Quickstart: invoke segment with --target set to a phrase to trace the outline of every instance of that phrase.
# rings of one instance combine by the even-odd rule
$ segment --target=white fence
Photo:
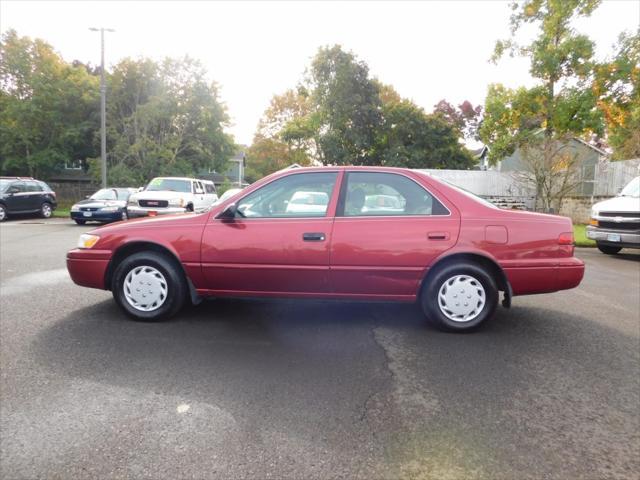
[[[593,196],[613,196],[618,194],[622,188],[634,178],[640,175],[640,159],[634,159],[622,161],[612,162],[604,161],[595,166],[595,182],[593,192]]]
[[[448,170],[424,169],[421,170],[467,190],[477,195],[485,197],[531,198],[535,197],[535,189],[526,186],[514,180],[513,172],[504,172],[488,170],[484,171],[476,170]],[[640,174],[640,158],[622,161],[612,162],[604,160],[593,166],[583,169],[582,176],[582,182],[576,189],[575,196],[591,197],[598,196],[615,196],[627,183]]]
[[[437,178],[440,178],[452,184],[469,191],[477,195],[485,197],[530,197],[535,195],[535,191],[522,185],[515,181],[511,173],[488,170],[483,171],[479,170],[448,170],[424,169],[423,171]]]

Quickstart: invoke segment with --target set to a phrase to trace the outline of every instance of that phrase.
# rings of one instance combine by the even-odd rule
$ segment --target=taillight
[[[558,244],[561,245],[573,245],[574,243],[574,239],[573,232],[564,232],[559,235],[558,240]]]

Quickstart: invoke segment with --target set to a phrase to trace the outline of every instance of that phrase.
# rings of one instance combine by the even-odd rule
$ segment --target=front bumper
[[[73,249],[67,253],[67,269],[73,281],[78,285],[92,288],[105,289],[105,274],[109,264],[112,252],[108,250]]]
[[[122,220],[124,209],[120,209],[120,210],[112,212],[105,212],[97,211],[87,212],[92,215],[88,216],[84,216],[85,212],[81,211],[77,212],[70,212],[70,217],[72,220],[91,221],[107,222],[116,221]]]
[[[595,241],[600,244],[613,246],[617,246],[625,248],[640,248],[640,231],[635,230],[633,231],[617,229],[604,228],[592,226],[587,226],[586,233],[587,238]]]
[[[177,214],[186,213],[187,211],[184,207],[168,207],[160,208],[162,207],[155,208],[149,207],[131,206],[127,206],[127,213],[130,218],[143,217],[153,215],[162,215]]]

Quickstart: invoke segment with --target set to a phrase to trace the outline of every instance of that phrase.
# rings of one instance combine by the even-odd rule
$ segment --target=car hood
[[[177,198],[182,198],[187,195],[191,194],[188,192],[164,191],[144,191],[133,194],[130,199],[138,200],[142,199],[147,200],[169,200]]]
[[[624,197],[620,196],[599,202],[594,205],[593,209],[599,212],[640,212],[640,198],[636,197]]]
[[[99,208],[107,206],[114,206],[123,207],[126,205],[126,201],[118,200],[104,200],[86,199],[81,201],[74,204],[74,206],[80,207],[84,207]]]

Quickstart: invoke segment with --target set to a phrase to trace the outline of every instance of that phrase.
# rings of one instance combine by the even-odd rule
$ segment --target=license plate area
[[[620,234],[613,233],[609,233],[608,235],[607,233],[607,241],[614,242],[619,242],[621,241],[621,237]]]
[[[92,216],[92,212],[88,211],[84,211],[86,212],[83,212],[83,216],[86,217],[90,217]]]

